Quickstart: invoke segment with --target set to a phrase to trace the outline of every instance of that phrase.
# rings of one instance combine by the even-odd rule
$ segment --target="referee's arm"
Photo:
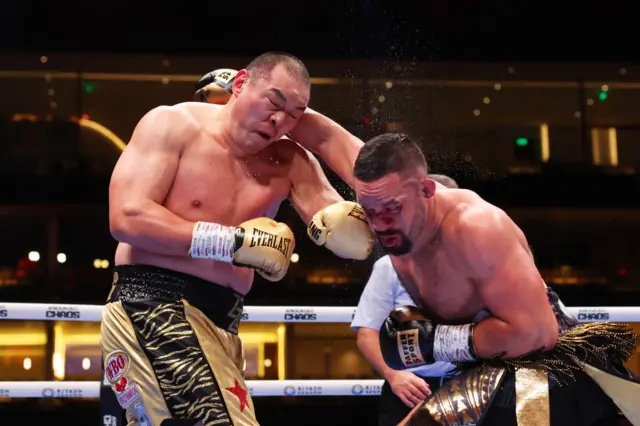
[[[386,256],[375,262],[372,273],[364,289],[357,307],[355,315],[350,327],[357,333],[357,342],[358,348],[373,368],[388,381],[390,375],[396,371],[387,366],[382,356],[379,341],[379,331],[382,325],[394,307],[394,291],[391,273],[392,267],[389,258]]]

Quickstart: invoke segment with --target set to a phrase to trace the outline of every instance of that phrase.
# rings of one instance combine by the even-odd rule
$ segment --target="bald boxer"
[[[101,344],[105,366],[105,374],[127,414],[129,424],[159,425],[164,419],[200,421],[205,425],[257,425],[253,404],[242,375],[244,357],[237,330],[242,316],[244,295],[250,290],[255,272],[269,281],[278,281],[285,277],[296,240],[288,225],[273,220],[281,203],[288,199],[308,226],[308,234],[336,255],[349,259],[365,259],[371,252],[374,239],[357,203],[344,201],[329,184],[316,158],[297,144],[282,137],[296,125],[308,107],[311,80],[301,60],[282,52],[261,55],[230,79],[232,95],[225,105],[202,102],[156,107],[140,120],[112,175],[109,204],[111,233],[118,242],[112,290],[105,306],[101,330]],[[298,131],[298,137],[305,141],[306,131]],[[219,74],[211,79],[214,83],[223,77]]]
[[[227,69],[218,69],[205,74],[196,84],[195,91],[193,97],[194,101],[211,103],[219,105],[223,105],[227,103],[232,95],[232,83],[237,73],[237,70]],[[105,425],[114,426],[120,426],[126,423],[126,416],[125,411],[119,403],[109,381],[105,379],[103,367],[100,394],[100,400],[101,416],[104,420]],[[176,425],[184,421],[182,420],[164,420],[161,426],[168,426],[169,422]],[[195,423],[189,420],[184,420],[186,422],[184,426],[189,426],[198,424],[202,426],[201,422]]]
[[[555,293],[546,286],[535,265],[524,234],[504,212],[468,190],[446,188],[429,179],[426,160],[420,148],[405,134],[382,134],[366,143],[359,152],[354,168],[356,196],[381,246],[389,255],[395,272],[417,307],[407,306],[395,308],[384,322],[379,333],[382,355],[389,369],[406,369],[442,362],[455,363],[460,372],[413,410],[402,424],[413,425],[575,425],[616,424],[618,407],[628,416],[638,415],[640,385],[621,365],[635,351],[636,335],[618,325],[605,323],[581,325],[566,310]]]

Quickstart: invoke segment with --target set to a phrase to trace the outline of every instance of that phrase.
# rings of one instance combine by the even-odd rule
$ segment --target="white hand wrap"
[[[435,361],[456,362],[475,361],[472,345],[472,334],[473,324],[465,324],[463,325],[438,325],[435,330],[434,339],[433,353]]]
[[[189,252],[190,258],[207,259],[213,259],[217,261],[229,263],[233,261],[235,250],[235,227],[223,226],[215,223],[203,222],[197,222],[193,229],[191,246]]]

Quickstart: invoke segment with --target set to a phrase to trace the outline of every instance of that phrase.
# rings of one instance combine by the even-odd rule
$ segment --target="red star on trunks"
[[[237,380],[234,377],[234,383],[235,381],[234,387],[224,388],[228,391],[235,395],[239,399],[240,405],[240,411],[242,412],[245,406],[247,407],[249,406],[247,398],[247,390],[242,388]]]

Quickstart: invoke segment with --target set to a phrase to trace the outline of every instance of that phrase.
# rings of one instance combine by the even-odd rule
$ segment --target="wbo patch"
[[[115,351],[107,356],[105,363],[105,376],[108,381],[114,388],[117,392],[121,392],[125,390],[127,386],[127,380],[125,376],[129,370],[130,366],[130,357],[123,351]]]

